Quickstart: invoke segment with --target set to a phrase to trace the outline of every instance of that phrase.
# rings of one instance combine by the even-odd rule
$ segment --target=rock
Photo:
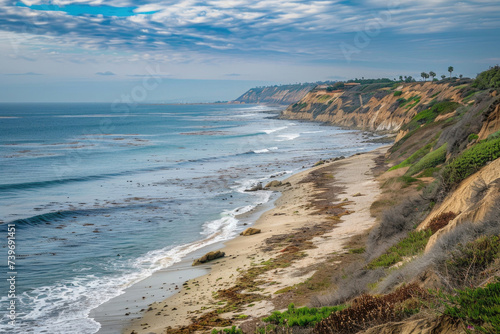
[[[288,187],[292,186],[290,182],[287,182],[281,185],[286,186]]]
[[[247,228],[247,229],[240,233],[240,235],[244,236],[248,236],[256,234],[261,233],[261,231],[260,229],[252,228]]]
[[[359,193],[357,193],[351,196],[356,197],[363,196],[363,194],[362,194],[358,192]]]
[[[315,167],[321,165],[325,163],[325,161],[321,160],[317,162],[312,166]]]
[[[249,189],[246,189],[245,192],[251,192],[261,190],[263,190],[263,187],[261,182],[258,183],[258,184]]]
[[[192,265],[194,266],[202,264],[225,256],[225,253],[220,251],[213,251],[215,252],[210,252],[206,254],[200,258],[194,261]]]
[[[265,188],[278,187],[282,185],[282,182],[280,181],[275,180],[273,181],[272,181],[267,184],[266,184]]]

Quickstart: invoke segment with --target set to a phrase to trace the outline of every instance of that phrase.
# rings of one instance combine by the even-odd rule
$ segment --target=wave
[[[295,133],[293,134],[289,134],[279,135],[276,137],[282,138],[284,139],[278,139],[275,141],[286,141],[293,140],[301,136],[300,135],[299,133]]]
[[[263,153],[267,153],[274,150],[278,150],[278,147],[271,147],[269,148],[257,150],[253,150],[252,152],[258,154]]]
[[[285,127],[280,127],[272,129],[267,130],[263,130],[264,133],[269,134],[279,131],[283,130],[288,128],[288,126],[283,126]]]
[[[90,312],[107,301],[124,293],[125,289],[150,276],[157,271],[171,266],[179,262],[190,253],[212,244],[230,239],[236,235],[239,220],[234,217],[249,211],[270,199],[270,194],[259,195],[259,201],[253,205],[244,206],[222,212],[220,219],[206,222],[203,227],[204,239],[178,246],[170,246],[160,249],[151,251],[138,258],[111,264],[114,270],[121,273],[110,276],[83,275],[67,280],[63,280],[51,286],[43,286],[24,293],[18,296],[18,302],[24,306],[28,306],[31,310],[23,314],[18,315],[18,324],[13,332],[11,327],[7,326],[7,313],[0,325],[0,332],[22,333],[33,333],[48,332],[56,334],[75,333],[95,333],[101,328],[100,324],[90,317]],[[41,215],[32,219],[44,220],[55,217],[60,218],[79,211],[69,211],[47,215]],[[4,295],[0,300],[1,304],[9,302]]]

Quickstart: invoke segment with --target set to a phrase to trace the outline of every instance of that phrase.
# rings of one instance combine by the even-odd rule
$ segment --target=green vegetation
[[[390,168],[389,171],[394,170],[412,165],[413,164],[427,154],[437,142],[437,138],[435,138],[432,142],[426,145],[418,150],[409,157],[403,161],[401,163]]]
[[[312,326],[327,317],[334,312],[340,311],[346,307],[343,305],[330,307],[314,308],[303,307],[301,308],[295,308],[293,303],[288,306],[288,310],[284,312],[275,311],[268,317],[263,319],[263,321],[276,325],[284,326],[289,327],[298,326],[305,327]]]
[[[293,109],[300,110],[306,107],[307,105],[307,103],[303,102],[305,103],[295,103],[292,107]]]
[[[237,326],[233,326],[230,328],[225,328],[222,330],[213,329],[211,333],[212,334],[226,333],[231,334],[243,334],[242,330],[237,328],[235,327]]]
[[[394,94],[394,96],[401,96],[402,95],[402,91],[395,91]]]
[[[453,187],[469,176],[476,172],[488,162],[497,159],[500,155],[500,138],[495,138],[493,139],[481,142],[464,151],[448,165],[443,170],[443,176],[444,184],[449,187]]]
[[[454,67],[453,66],[449,66],[448,69],[449,74],[450,72],[450,79],[453,71],[454,71]]]
[[[452,112],[457,109],[460,105],[459,103],[447,101],[442,101],[434,104],[428,109],[422,111],[416,115],[414,117],[410,122],[403,127],[404,131],[405,130],[409,129],[410,131],[415,129],[419,127],[424,124],[428,124],[434,121],[437,116],[442,114],[446,114]]]
[[[470,134],[468,137],[468,142],[471,142],[479,138],[480,137],[476,134]]]
[[[439,295],[444,299],[445,309],[445,314],[457,319],[462,320],[467,326],[467,332],[471,333],[472,331],[476,332],[492,334],[496,333],[500,333],[500,281],[498,277],[496,282],[488,284],[483,288],[467,288],[463,290],[458,290],[456,296],[444,295]]]
[[[433,232],[429,229],[421,231],[413,231],[408,234],[408,236],[395,245],[390,248],[387,252],[371,262],[368,266],[369,269],[374,269],[378,267],[389,267],[403,260],[402,258],[416,255],[425,249],[425,247],[432,233]]]
[[[488,70],[483,72],[478,75],[472,86],[479,89],[498,88],[500,88],[500,65],[499,67],[498,65],[493,67]]]
[[[415,164],[411,166],[408,170],[406,174],[407,176],[411,176],[416,174],[425,169],[432,168],[437,166],[442,163],[446,162],[447,145],[446,143],[434,151],[430,152],[423,157]]]
[[[365,253],[365,248],[363,247],[360,248],[352,249],[349,250],[349,253],[354,254],[360,254]]]

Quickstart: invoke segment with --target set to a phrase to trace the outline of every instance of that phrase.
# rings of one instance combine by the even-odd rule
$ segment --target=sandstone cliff
[[[300,100],[312,89],[317,85],[315,84],[308,83],[304,84],[286,85],[254,88],[251,89],[236,99],[235,102],[244,103],[256,104],[260,103],[280,105],[290,105]]]
[[[282,112],[281,118],[319,121],[335,125],[374,131],[398,131],[403,124],[407,123],[421,110],[432,101],[448,100],[457,102],[463,99],[462,89],[470,80],[457,81],[435,82],[368,84],[329,92],[325,89],[313,89],[305,97]]]

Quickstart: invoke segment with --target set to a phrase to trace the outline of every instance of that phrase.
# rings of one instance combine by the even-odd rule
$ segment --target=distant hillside
[[[306,83],[304,84],[300,84],[286,85],[252,88],[235,100],[236,102],[243,103],[257,104],[258,103],[288,105],[295,103],[300,100],[312,89],[317,85],[314,83]]]

